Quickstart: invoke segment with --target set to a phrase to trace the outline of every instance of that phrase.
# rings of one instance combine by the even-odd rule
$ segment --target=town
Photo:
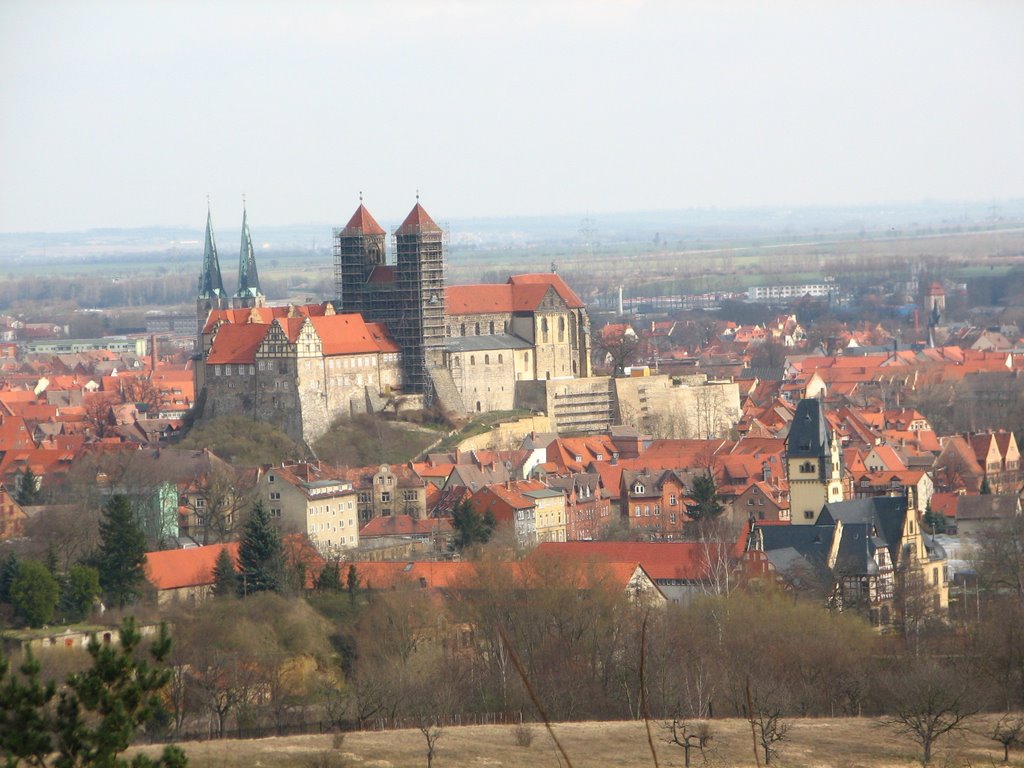
[[[565,687],[574,664],[613,653],[618,675],[641,659],[615,650],[614,617],[655,613],[648,653],[669,652],[680,630],[718,599],[768,625],[798,619],[812,635],[825,615],[844,618],[845,643],[935,652],[980,631],[1019,571],[1003,550],[1021,537],[1021,458],[1013,427],[1022,423],[1020,328],[947,321],[949,312],[970,316],[966,286],[937,278],[910,280],[887,299],[900,311],[872,324],[821,311],[844,291],[837,282],[749,290],[746,310],[768,319],[741,324],[716,308],[615,307],[595,320],[568,280],[554,271],[511,275],[501,284],[447,285],[444,233],[418,201],[395,233],[397,264],[386,264],[387,235],[362,203],[345,226],[334,229],[334,297],[298,304],[271,300],[263,293],[246,213],[235,293],[225,290],[211,213],[207,217],[195,315],[157,314],[139,331],[111,338],[67,339],[65,328],[6,317],[0,413],[0,533],[5,549],[0,590],[9,652],[81,655],[91,633],[128,615],[173,622],[180,683],[164,733],[181,738],[299,731],[332,718],[341,727],[410,723],[421,711],[522,719],[523,691],[500,669],[501,647],[527,657],[525,684],[539,688],[553,718],[629,717],[637,702],[616,692],[610,666],[585,688]],[[705,690],[688,694],[693,669],[665,675],[653,712],[674,722],[750,714],[722,650],[707,649],[699,664],[717,664]],[[759,672],[757,705],[777,720],[760,724],[766,761],[778,750],[784,715],[883,707],[845,691],[777,690],[788,668]],[[308,647],[275,634],[270,658],[209,622],[245,625],[270,611],[308,628]],[[556,617],[594,636],[586,645],[552,633],[538,647],[529,633]],[[220,674],[226,659],[248,659],[244,680]],[[1024,692],[1024,679],[1001,680],[1008,701]],[[574,593],[588,595],[586,616],[563,604]],[[456,690],[436,677],[455,669],[466,677]],[[399,636],[383,629],[398,611],[405,619]],[[364,644],[382,630],[389,639],[373,652]],[[523,595],[522,616],[503,601]],[[379,688],[398,662],[404,673]],[[752,641],[736,626],[731,642]]]

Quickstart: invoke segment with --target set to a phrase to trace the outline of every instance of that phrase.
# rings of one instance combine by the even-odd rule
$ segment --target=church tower
[[[235,308],[262,307],[265,303],[265,298],[260,290],[259,279],[250,232],[247,222],[247,213],[243,197],[243,216],[238,277],[238,289],[234,296],[232,303]]]
[[[430,369],[442,367],[445,341],[445,261],[443,232],[422,207],[417,197],[416,205],[394,234],[396,246],[395,282],[399,307],[398,317],[394,329],[395,339],[402,349],[404,382],[410,391],[428,394],[432,392]]]
[[[215,242],[210,209],[208,204],[208,216],[206,225],[204,258],[202,270],[199,279],[197,299],[197,335],[199,339],[197,351],[201,352],[201,333],[211,310],[228,308],[228,297],[224,290]]]
[[[787,471],[789,482],[791,509],[791,523],[795,525],[813,525],[825,503],[843,501],[842,462],[838,438],[829,427],[822,402],[817,399],[804,399],[799,402],[787,438]]]
[[[385,232],[362,203],[361,194],[359,207],[343,229],[334,231],[334,264],[335,310],[346,312],[367,312],[368,308],[363,294],[365,285],[375,267],[385,265]]]

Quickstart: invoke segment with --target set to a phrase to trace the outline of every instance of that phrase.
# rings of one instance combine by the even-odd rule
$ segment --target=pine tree
[[[317,589],[323,591],[340,591],[342,587],[339,562],[336,558],[326,562],[322,569],[316,582]]]
[[[213,590],[214,596],[218,598],[237,596],[239,588],[239,577],[233,560],[226,547],[222,547],[216,562],[213,574],[214,579]]]
[[[360,579],[355,565],[354,563],[349,565],[349,566],[346,578],[346,588],[351,599],[354,599],[360,583]]]
[[[95,563],[100,575],[100,583],[106,595],[121,608],[140,597],[145,577],[145,536],[135,521],[129,500],[123,495],[115,495],[106,504],[100,524],[101,543]]]
[[[243,596],[262,591],[279,591],[283,583],[284,565],[283,548],[278,530],[271,521],[268,513],[262,502],[257,502],[254,506],[244,528],[239,548],[240,579],[239,594]]]
[[[93,661],[91,668],[69,676],[58,696],[54,682],[40,683],[38,663],[29,652],[20,668],[21,677],[12,674],[8,662],[0,655],[0,751],[8,766],[24,764],[60,768],[85,768],[90,765],[117,768],[182,768],[188,765],[184,752],[176,746],[166,746],[158,759],[137,755],[130,761],[117,756],[130,746],[136,728],[163,710],[160,691],[168,683],[170,672],[145,660],[137,650],[142,637],[129,617],[121,627],[119,645],[100,643],[94,635],[87,649]],[[166,626],[162,624],[160,636],[150,647],[150,654],[157,664],[165,659],[171,648]]]
[[[496,525],[493,513],[489,510],[482,515],[478,513],[466,502],[462,502],[453,510],[452,521],[452,526],[455,532],[453,539],[453,544],[456,549],[461,551],[476,544],[483,544],[490,540]]]
[[[992,493],[991,486],[987,476],[985,476],[982,481],[979,492],[980,495],[991,495]]]
[[[88,616],[95,600],[101,593],[99,574],[96,568],[90,566],[78,564],[71,567],[62,584],[60,604],[62,612],[66,618],[72,621],[81,621]]]
[[[694,521],[711,520],[716,518],[724,512],[724,507],[718,499],[716,486],[710,471],[694,477],[691,493],[692,504],[687,506],[687,512]]]
[[[19,564],[19,560],[14,552],[11,552],[6,559],[0,569],[0,603],[10,603],[10,587],[18,571]]]
[[[21,506],[32,506],[39,503],[40,491],[39,489],[40,483],[38,476],[34,473],[31,467],[27,467],[21,478],[15,500]]]

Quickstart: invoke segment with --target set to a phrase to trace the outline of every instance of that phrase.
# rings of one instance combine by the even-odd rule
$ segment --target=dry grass
[[[348,734],[339,750],[332,749],[332,735],[182,744],[192,768],[282,768],[286,766],[357,766],[361,768],[409,768],[426,765],[426,748],[422,734],[416,730]],[[775,763],[780,768],[904,768],[918,764],[916,745],[881,725],[877,719],[796,719]],[[530,748],[516,746],[513,726],[476,726],[446,729],[433,764],[437,768],[449,766],[530,766],[534,768],[557,768],[560,764],[551,739],[540,729]],[[556,724],[555,728],[576,768],[615,766],[619,768],[649,768],[653,766],[642,722]],[[932,765],[942,768],[1001,765],[1002,749],[983,734],[995,718],[977,719],[971,732],[940,741]],[[697,753],[692,762],[694,766],[729,767],[754,766],[749,726],[745,720],[714,720],[714,739],[705,764]],[[655,731],[660,766],[683,766],[682,749],[663,742],[660,730]],[[1012,756],[1009,765],[1024,766],[1024,752]]]

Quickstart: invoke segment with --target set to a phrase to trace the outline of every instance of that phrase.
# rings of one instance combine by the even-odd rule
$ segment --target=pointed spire
[[[238,282],[238,290],[235,295],[238,298],[249,298],[261,295],[258,274],[250,231],[247,222],[247,213],[243,194],[243,217],[239,263]]]
[[[384,235],[385,231],[378,223],[362,203],[360,193],[360,205],[342,231],[342,236],[375,235]]]
[[[417,234],[421,232],[441,232],[440,228],[432,219],[418,201],[418,189],[417,191],[417,201],[413,209],[395,233],[397,235]]]
[[[203,299],[220,298],[225,296],[215,242],[210,205],[208,196],[208,215],[206,227],[204,257],[203,267],[199,279],[199,286],[198,297]]]

